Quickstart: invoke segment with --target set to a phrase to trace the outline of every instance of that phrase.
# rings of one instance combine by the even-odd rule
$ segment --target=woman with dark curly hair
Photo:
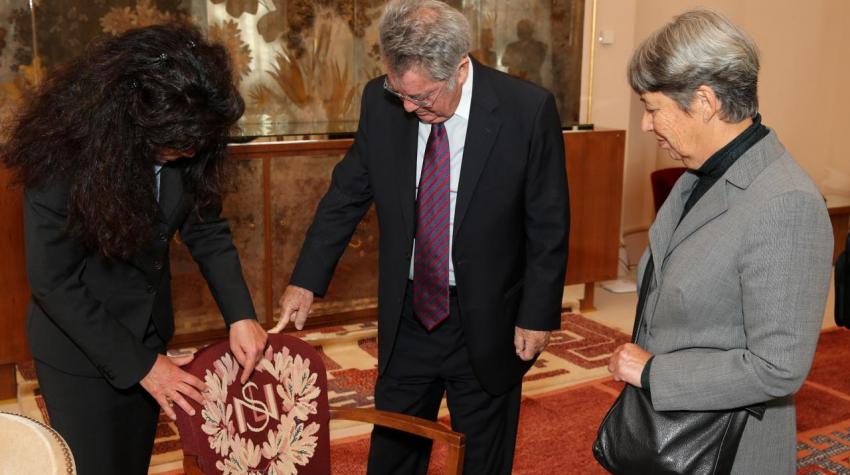
[[[163,355],[174,328],[168,253],[171,237],[178,231],[200,267],[230,329],[230,345],[243,369],[243,383],[261,356],[267,338],[256,317],[227,222],[219,216],[226,175],[224,164],[227,132],[244,111],[244,103],[231,82],[230,66],[224,47],[208,43],[193,27],[170,25],[133,30],[88,49],[84,55],[54,73],[15,122],[1,158],[25,188],[25,232],[27,265],[32,294],[27,323],[28,337],[51,423],[67,439],[81,474],[141,474],[147,472],[160,407],[174,419],[174,404],[193,413],[187,399],[202,402],[203,382],[178,368],[192,358],[169,358]]]

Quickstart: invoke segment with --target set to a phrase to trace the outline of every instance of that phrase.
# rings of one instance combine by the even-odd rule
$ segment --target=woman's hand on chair
[[[164,355],[158,355],[154,365],[145,377],[140,381],[140,385],[157,401],[169,418],[175,421],[174,403],[190,415],[195,415],[195,410],[185,398],[188,397],[202,405],[204,400],[201,393],[207,390],[206,384],[193,375],[181,369],[180,367],[191,362],[194,356],[190,355],[175,357],[168,357]]]
[[[268,336],[266,332],[258,322],[254,318],[239,320],[231,325],[229,333],[230,348],[236,359],[243,369],[240,380],[241,384],[245,384],[248,380],[252,372],[255,367],[263,357],[263,351],[266,347]]]

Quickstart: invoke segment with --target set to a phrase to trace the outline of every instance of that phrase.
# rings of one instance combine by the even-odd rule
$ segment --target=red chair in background
[[[683,167],[672,167],[653,171],[650,175],[650,181],[653,194],[654,209],[656,214],[665,201],[676,182],[687,169]],[[648,226],[640,225],[623,230],[621,244],[626,250],[626,255],[624,263],[628,270],[632,270],[637,264],[641,254],[648,244],[648,235],[647,237]]]
[[[372,409],[348,408],[329,408],[326,370],[320,355],[312,346],[295,337],[271,333],[266,354],[244,386],[238,380],[241,369],[230,352],[227,342],[221,342],[201,350],[184,369],[205,381],[209,389],[203,406],[189,400],[196,410],[194,417],[179,409],[177,422],[184,451],[184,469],[188,475],[253,474],[287,474],[291,473],[326,475],[330,473],[330,444],[329,423],[331,419],[351,420],[388,427],[446,443],[448,447],[446,469],[448,474],[460,474],[463,466],[465,443],[464,435],[454,432],[438,423],[409,416]]]
[[[684,167],[673,167],[671,168],[658,169],[651,173],[650,178],[653,194],[654,205],[656,214],[666,199],[678,179],[687,169]]]

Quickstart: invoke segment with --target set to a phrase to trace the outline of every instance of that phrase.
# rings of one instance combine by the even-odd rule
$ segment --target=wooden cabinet
[[[21,187],[11,186],[12,173],[0,166],[0,276],[0,400],[16,398],[15,371],[14,362],[28,360],[30,356],[24,334],[24,324],[26,308],[30,293],[26,276],[24,248],[22,199],[24,193]]]
[[[248,283],[262,322],[267,326],[272,325],[278,300],[285,286],[318,202],[327,189],[332,168],[351,145],[351,139],[248,143],[230,146],[230,158],[236,161],[235,191],[224,202],[224,213],[229,219]],[[564,132],[570,193],[571,223],[567,284],[588,283],[584,307],[592,307],[592,282],[616,278],[620,230],[625,132],[621,130]],[[326,297],[319,302],[307,325],[312,327],[375,319],[377,300],[377,219],[371,210],[361,223],[341,261]],[[0,321],[0,365],[29,358],[24,337],[23,322],[29,291],[25,282],[20,189],[9,189],[3,186],[0,208],[3,225],[0,244],[4,265],[0,267],[2,317]],[[172,266],[177,335],[172,343],[176,345],[192,344],[224,337],[223,323],[213,299],[184,246],[175,243],[172,247]]]
[[[581,310],[592,310],[594,282],[615,279],[618,275],[618,258],[620,235],[624,165],[625,130],[599,130],[594,131],[565,132],[564,136],[571,203],[571,225],[567,277],[567,284],[585,283],[585,297],[581,304]]]
[[[338,140],[252,143],[231,146],[230,157],[238,161],[237,192],[226,199],[224,210],[230,221],[235,241],[240,251],[244,271],[261,319],[266,326],[271,324],[277,311],[277,303],[285,287],[318,202],[328,188],[331,170],[352,144],[351,138]],[[620,232],[625,131],[619,130],[564,132],[571,205],[571,224],[567,284],[587,283],[582,310],[593,309],[593,282],[616,278]],[[377,302],[378,238],[377,219],[372,209],[359,225],[348,248],[341,259],[325,298],[317,301],[307,326],[326,326],[375,319]],[[186,251],[179,246],[173,246],[172,265],[178,336],[175,340],[181,344],[223,336],[223,325],[214,301]]]

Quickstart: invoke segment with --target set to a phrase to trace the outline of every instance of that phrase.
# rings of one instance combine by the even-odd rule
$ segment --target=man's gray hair
[[[682,110],[688,111],[696,89],[702,85],[710,86],[714,91],[721,105],[720,118],[727,122],[736,123],[753,116],[758,112],[757,86],[759,67],[759,54],[754,41],[742,30],[718,13],[703,8],[684,12],[641,43],[631,58],[627,73],[630,86],[639,94],[650,92],[660,92],[675,100]]]
[[[471,47],[471,35],[469,23],[461,12],[438,0],[393,0],[388,3],[380,24],[380,45],[383,58],[391,72],[397,75],[402,75],[412,68],[421,66],[435,82],[449,80],[451,88],[454,84],[454,75],[460,62],[468,53]]]

